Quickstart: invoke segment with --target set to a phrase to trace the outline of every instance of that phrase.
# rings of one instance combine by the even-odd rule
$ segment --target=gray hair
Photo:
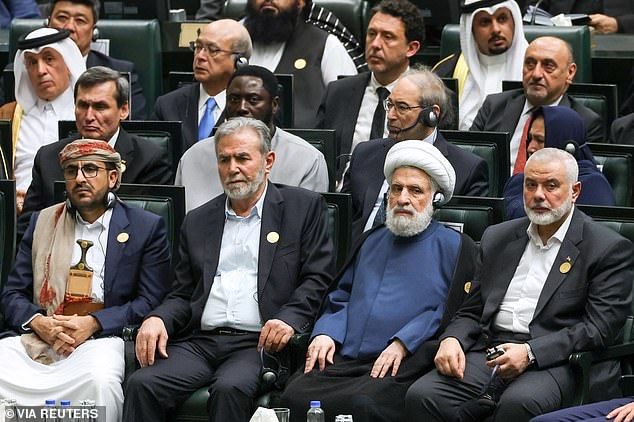
[[[74,96],[76,100],[79,88],[88,88],[108,82],[113,81],[116,87],[115,98],[118,107],[120,108],[128,102],[130,90],[129,83],[126,77],[117,71],[104,66],[96,66],[88,69],[81,74],[76,83],[74,89]]]
[[[402,75],[402,79],[407,79],[416,85],[419,90],[420,95],[418,101],[420,106],[429,106],[435,104],[439,106],[440,110],[439,122],[441,122],[447,117],[447,113],[451,110],[447,93],[447,89],[441,79],[426,66],[420,66],[415,68],[411,68]]]
[[[244,31],[244,32],[240,34],[240,38],[234,40],[231,46],[231,50],[234,52],[237,52],[247,59],[250,59],[253,51],[251,38],[248,32]]]
[[[270,131],[266,124],[259,120],[246,117],[236,117],[228,120],[221,125],[217,130],[214,136],[215,145],[217,150],[218,145],[222,138],[232,135],[241,131],[246,128],[250,128],[257,133],[260,144],[260,152],[264,155],[271,151],[271,138]]]
[[[531,163],[546,164],[556,162],[562,163],[565,167],[566,179],[569,184],[572,185],[578,180],[578,164],[573,155],[563,150],[555,148],[544,148],[537,151],[530,156],[526,163],[526,167]]]

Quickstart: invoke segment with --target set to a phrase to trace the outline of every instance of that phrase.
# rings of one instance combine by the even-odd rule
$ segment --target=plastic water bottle
[[[324,411],[320,408],[321,404],[320,401],[310,401],[310,408],[307,413],[307,422],[325,422],[325,415]]]
[[[89,422],[97,420],[97,416],[95,404],[95,400],[87,399],[83,400],[80,400],[79,404],[81,408],[81,417],[74,422]]]
[[[51,399],[47,399],[46,401],[45,399],[45,406],[47,409],[45,420],[47,422],[56,422],[56,416],[54,413],[56,405],[56,400]]]
[[[72,422],[71,411],[72,413],[71,405],[71,401],[69,400],[60,400],[60,414],[58,418],[58,422]]]
[[[14,399],[2,399],[0,402],[0,422],[11,421],[18,421],[16,410],[17,412],[17,401]]]
[[[353,418],[352,415],[337,415],[335,418],[335,422],[353,422]]]

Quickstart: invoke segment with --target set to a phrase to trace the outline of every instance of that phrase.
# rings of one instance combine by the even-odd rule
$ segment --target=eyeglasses
[[[67,166],[63,170],[64,180],[72,180],[76,178],[79,170],[83,175],[87,179],[91,178],[95,178],[100,170],[107,170],[107,167],[100,167],[92,164],[88,164],[81,167],[79,167],[72,165]]]
[[[217,57],[220,53],[233,54],[240,54],[240,53],[228,50],[225,50],[217,48],[211,44],[204,44],[195,41],[191,41],[189,45],[190,50],[191,50],[197,55],[203,49],[207,55],[212,58]]]
[[[385,99],[383,102],[384,109],[389,112],[392,108],[396,108],[395,109],[398,114],[403,115],[413,109],[426,107],[423,105],[411,106],[405,103],[400,102],[395,104],[389,99]]]

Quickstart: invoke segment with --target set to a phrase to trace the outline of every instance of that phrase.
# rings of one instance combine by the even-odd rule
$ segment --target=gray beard
[[[223,188],[227,196],[231,199],[240,200],[245,199],[249,197],[255,193],[259,189],[262,184],[264,180],[264,169],[260,168],[254,179],[251,181],[244,182],[237,186],[231,188],[227,188],[228,180],[223,181]]]
[[[572,206],[572,199],[570,195],[566,200],[560,207],[552,209],[546,213],[539,213],[535,212],[531,209],[525,205],[524,206],[525,212],[529,219],[533,224],[540,225],[549,225],[554,223],[560,220],[571,210]]]
[[[430,223],[433,215],[433,207],[431,201],[430,201],[423,210],[419,212],[409,206],[404,208],[413,212],[413,216],[406,216],[402,215],[396,216],[394,210],[395,212],[396,207],[390,208],[387,211],[385,224],[389,231],[393,233],[395,236],[404,237],[412,237],[424,231]]]

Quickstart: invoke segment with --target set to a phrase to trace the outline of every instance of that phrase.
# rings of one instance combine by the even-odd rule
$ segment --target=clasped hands
[[[141,367],[152,366],[155,361],[155,356],[158,350],[159,357],[168,358],[167,349],[168,334],[162,319],[158,317],[153,316],[146,319],[138,330],[135,346],[135,353]],[[278,319],[271,319],[264,324],[261,331],[257,347],[258,350],[264,349],[268,352],[278,352],[284,348],[294,333],[294,329],[289,325]]]
[[[402,361],[407,355],[407,350],[403,344],[399,339],[395,339],[386,347],[375,361],[373,366],[370,372],[370,376],[374,378],[383,378],[390,371],[391,376],[396,376]],[[308,348],[304,373],[310,372],[317,362],[320,371],[323,371],[327,364],[334,364],[334,355],[336,347],[333,339],[326,335],[317,335],[311,342]]]
[[[47,316],[39,315],[32,320],[29,325],[31,329],[59,355],[64,356],[70,355],[75,349],[89,338],[101,328],[97,319],[89,315],[85,316],[71,315],[73,316],[57,315]]]
[[[506,343],[496,346],[500,349],[504,350],[504,354],[496,358],[486,362],[486,365],[492,368],[499,364],[498,373],[501,377],[506,379],[516,377],[523,373],[529,366],[529,361],[526,346],[523,344]],[[448,337],[441,342],[437,353],[434,360],[437,369],[442,374],[462,379],[464,376],[466,361],[464,352],[458,340],[452,337]]]

